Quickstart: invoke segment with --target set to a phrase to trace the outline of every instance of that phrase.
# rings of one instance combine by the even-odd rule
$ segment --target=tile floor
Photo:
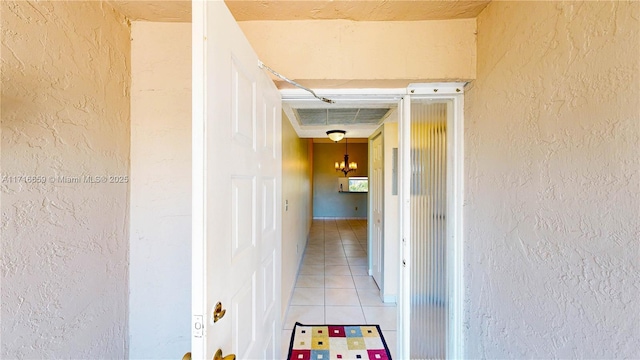
[[[378,287],[367,271],[367,220],[313,220],[308,243],[283,327],[282,342],[282,354],[286,359],[293,326],[296,321],[305,324],[374,324],[380,325],[393,359],[396,352],[396,304],[386,304],[381,301]]]

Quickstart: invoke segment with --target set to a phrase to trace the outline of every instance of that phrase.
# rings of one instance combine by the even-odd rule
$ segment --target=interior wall
[[[399,272],[400,267],[399,260],[399,249],[400,245],[399,238],[399,205],[398,192],[393,193],[393,148],[398,149],[398,122],[387,122],[383,125],[384,169],[384,218],[383,222],[384,242],[383,246],[384,256],[383,262],[384,267],[382,296],[385,302],[396,302],[398,294]],[[390,119],[398,119],[398,110],[395,109],[389,116]]]
[[[491,2],[478,18],[478,78],[468,87],[465,97],[465,296],[466,358],[633,358],[640,354],[639,302],[640,208],[640,156],[640,2]]]
[[[127,345],[129,205],[130,67],[130,31],[126,20],[105,3],[100,1],[70,2],[2,1],[0,5],[2,39],[1,78],[1,159],[2,179],[1,192],[2,230],[1,359],[65,358],[88,359],[127,358]]]
[[[297,21],[243,21],[238,23],[262,61],[269,66],[289,78],[301,81],[307,86],[319,88],[336,87],[405,87],[410,81],[466,80],[476,78],[476,19],[459,19],[455,20],[400,21],[301,20]]]
[[[338,178],[345,177],[343,173],[335,170],[334,163],[343,160],[345,152],[345,139],[337,143],[313,143],[313,218],[331,217],[346,218],[367,218],[367,193],[338,193]],[[348,147],[349,161],[356,161],[359,169],[348,174],[349,177],[360,176],[368,176],[368,143],[350,143]]]
[[[299,267],[307,241],[312,219],[312,203],[311,192],[312,186],[311,182],[312,176],[311,170],[312,154],[311,139],[299,139],[284,111],[282,117],[282,197],[283,201],[282,232],[282,313],[283,320],[294,288]]]
[[[129,310],[130,348],[129,355],[131,359],[154,358],[181,358],[191,347],[191,140],[191,23],[133,22],[131,28],[131,74],[131,197]]]

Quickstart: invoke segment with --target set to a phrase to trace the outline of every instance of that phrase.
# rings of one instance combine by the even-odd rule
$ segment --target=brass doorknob
[[[213,360],[235,360],[236,358],[235,354],[230,354],[226,356],[223,357],[221,348],[220,350],[219,348],[214,355]]]
[[[214,323],[215,323],[222,318],[226,314],[226,310],[222,308],[222,303],[218,301],[214,309],[213,316]]]
[[[183,360],[191,360],[191,352],[186,352],[182,359]]]

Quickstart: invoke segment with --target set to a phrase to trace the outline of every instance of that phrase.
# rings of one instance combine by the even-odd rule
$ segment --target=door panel
[[[250,145],[253,149],[254,145],[254,133],[256,112],[255,106],[256,84],[241,68],[238,64],[238,60],[234,56],[232,59],[232,86],[231,90],[232,110],[232,120],[233,124],[232,128],[234,133],[234,140],[238,141],[240,146],[245,145]]]
[[[278,356],[281,332],[272,332],[281,327],[277,311],[280,307],[280,253],[281,153],[280,145],[281,102],[279,93],[270,79],[259,67],[258,59],[233,18],[222,1],[193,1],[194,89],[193,127],[194,131],[193,166],[194,179],[193,300],[194,329],[198,318],[202,315],[203,331],[193,331],[192,356],[196,359],[210,359],[219,347],[225,355],[233,352],[240,359],[263,359],[267,350]],[[212,315],[217,301],[227,310],[224,317],[214,323]]]
[[[276,221],[275,223],[276,216],[275,211],[276,205],[275,201],[276,191],[276,179],[272,177],[268,177],[262,179],[263,204],[263,208],[262,229],[263,233],[274,232],[276,229]]]
[[[255,324],[256,320],[255,297],[256,292],[255,279],[255,272],[248,281],[240,287],[238,293],[234,296],[232,302],[233,330],[233,352],[241,359],[251,358],[252,351],[256,341],[256,328]]]
[[[263,281],[263,293],[262,291],[264,297],[262,302],[263,306],[262,310],[264,313],[268,313],[272,311],[276,301],[276,256],[275,250],[268,259],[264,262],[262,267]]]
[[[244,177],[232,176],[230,193],[232,194],[231,205],[231,213],[232,217],[231,221],[232,235],[232,257],[234,258],[240,255],[245,250],[249,250],[255,245],[254,228],[254,222],[255,185],[253,177]]]

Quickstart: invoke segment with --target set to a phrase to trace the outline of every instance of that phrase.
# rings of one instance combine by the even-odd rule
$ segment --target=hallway
[[[296,321],[305,324],[375,324],[380,325],[392,356],[395,357],[396,349],[396,304],[383,304],[380,298],[378,287],[372,277],[367,274],[367,220],[322,220],[314,219],[312,225],[307,246],[283,327],[282,344],[283,357],[287,356],[292,330]]]

